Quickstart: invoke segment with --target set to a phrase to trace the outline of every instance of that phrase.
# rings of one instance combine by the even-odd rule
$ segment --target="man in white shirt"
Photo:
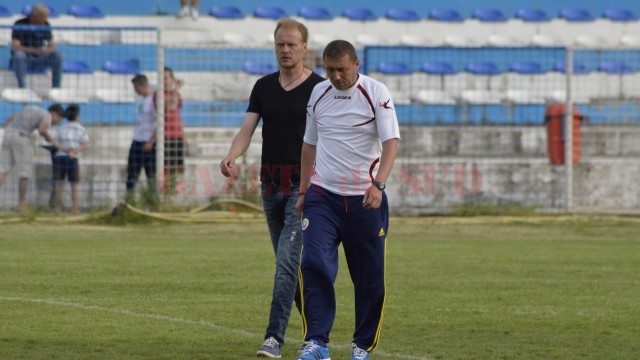
[[[136,126],[133,139],[128,158],[127,177],[126,187],[127,189],[127,201],[134,201],[134,193],[135,185],[143,168],[147,179],[148,189],[155,194],[156,187],[156,113],[153,101],[153,96],[146,75],[138,74],[131,80],[137,95],[136,102],[137,125]]]
[[[0,153],[0,188],[3,186],[6,174],[14,168],[19,177],[19,198],[17,208],[18,212],[24,212],[26,205],[26,198],[28,186],[28,182],[31,175],[33,164],[33,153],[32,134],[34,130],[38,130],[38,133],[48,142],[52,142],[52,139],[48,132],[49,127],[53,124],[57,124],[64,116],[64,108],[59,104],[54,104],[45,110],[35,106],[27,106],[20,111],[12,115],[7,119],[5,132]]]
[[[327,345],[336,310],[335,295],[333,285],[338,271],[338,246],[342,241],[355,291],[356,328],[353,335],[352,359],[369,359],[369,353],[375,350],[379,339],[385,296],[384,272],[385,240],[388,230],[388,204],[384,190],[397,153],[397,143],[400,137],[398,122],[391,97],[385,85],[367,76],[358,73],[359,62],[354,46],[343,40],[337,40],[328,44],[324,50],[323,59],[328,80],[316,85],[307,107],[307,121],[301,158],[301,184],[296,209],[302,217],[303,243],[300,281],[303,293],[303,324],[306,345],[298,360],[329,359]]]

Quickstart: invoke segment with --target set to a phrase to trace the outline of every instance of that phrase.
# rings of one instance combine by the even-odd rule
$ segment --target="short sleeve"
[[[314,91],[311,96],[307,105],[306,116],[306,123],[305,134],[303,139],[304,143],[315,146],[318,140],[317,121],[315,117],[314,105],[317,100],[316,99],[317,96],[314,96],[316,92]]]
[[[385,86],[381,84],[376,93],[376,102],[377,106],[376,111],[376,124],[380,141],[383,142],[390,139],[396,138],[400,139],[399,127],[394,103],[388,90]]]

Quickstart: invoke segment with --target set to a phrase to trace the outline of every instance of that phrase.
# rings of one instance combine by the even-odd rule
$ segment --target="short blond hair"
[[[306,26],[300,22],[294,19],[290,18],[283,18],[278,21],[276,28],[274,32],[274,39],[279,29],[283,28],[284,29],[296,28],[301,34],[303,42],[306,43],[308,42],[308,30]]]

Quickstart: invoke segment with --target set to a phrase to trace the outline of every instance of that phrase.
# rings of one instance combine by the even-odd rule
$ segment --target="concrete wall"
[[[457,126],[443,127],[403,127],[400,154],[389,182],[387,193],[394,213],[414,213],[447,212],[457,206],[487,204],[498,205],[515,204],[545,209],[562,209],[565,199],[565,167],[549,165],[546,152],[546,132],[544,127]],[[637,209],[640,205],[640,141],[640,128],[633,126],[585,126],[582,135],[582,159],[574,168],[573,197],[575,206],[580,208]],[[204,203],[214,196],[237,196],[246,191],[258,195],[261,137],[259,128],[245,159],[239,159],[243,180],[235,182],[219,175],[219,163],[228,150],[231,139],[238,129],[218,128],[188,128],[187,133],[191,145],[185,177],[172,200],[179,203],[196,204]],[[81,186],[84,207],[111,207],[123,199],[126,170],[126,159],[133,129],[129,127],[89,127],[93,145],[81,161],[83,180]],[[47,151],[38,148],[29,198],[31,202],[44,206],[48,203],[51,169]],[[4,188],[0,190],[0,207],[7,209],[13,206],[17,200],[15,178],[10,175]]]

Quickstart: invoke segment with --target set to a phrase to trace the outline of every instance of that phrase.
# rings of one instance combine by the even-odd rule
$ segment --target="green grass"
[[[265,224],[239,224],[183,225],[149,224],[114,226],[47,224],[35,223],[1,224],[0,241],[0,359],[251,359],[260,344],[268,317],[274,262]],[[640,222],[589,218],[548,218],[392,219],[387,248],[387,298],[381,344],[374,358],[383,359],[639,359],[640,351]],[[353,321],[352,289],[342,254],[337,286],[338,313],[332,334],[332,359],[348,359]],[[292,314],[283,359],[293,359],[302,340],[299,315]]]

